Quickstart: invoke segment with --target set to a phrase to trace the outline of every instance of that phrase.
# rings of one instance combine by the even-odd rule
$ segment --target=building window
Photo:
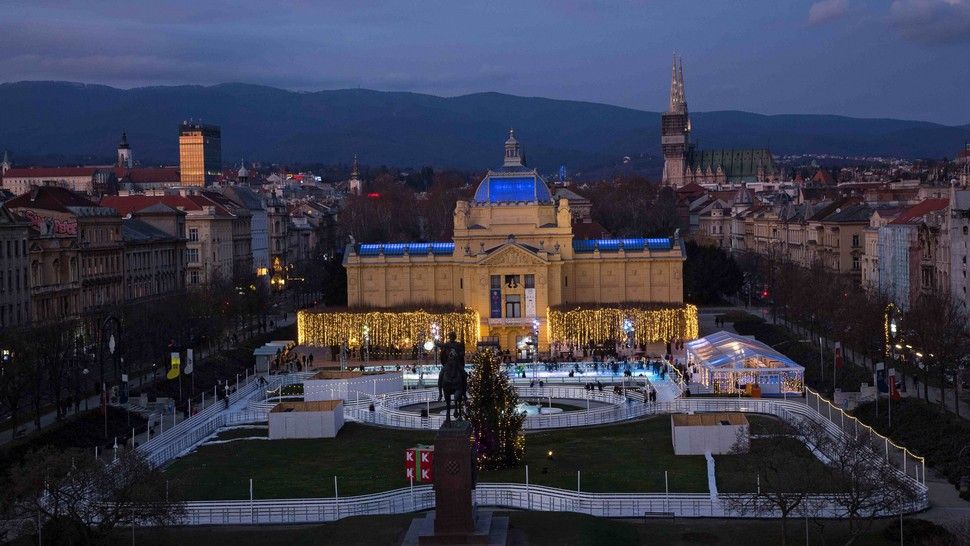
[[[186,249],[186,260],[190,263],[194,263],[199,261],[199,249],[195,248]]]
[[[505,283],[506,287],[511,288],[518,288],[520,284],[520,275],[505,275]]]
[[[852,234],[852,244],[853,248],[855,248],[859,247],[860,243],[860,238],[858,234],[854,234],[853,236]]]
[[[192,241],[198,241],[198,229],[196,228],[189,228],[189,240]]]
[[[460,283],[460,289],[463,289],[463,278],[461,278],[459,279]]]
[[[501,280],[499,275],[491,275],[490,278],[490,286],[492,290],[499,290],[501,287]]]
[[[194,270],[190,272],[189,279],[190,284],[199,284],[200,280],[199,271],[195,270]]]
[[[855,271],[859,271],[860,269],[860,257],[858,256],[853,256],[852,259],[852,270]]]
[[[521,303],[519,295],[508,295],[506,298],[506,318],[521,318]]]
[[[524,276],[525,289],[535,289],[535,276],[532,274],[528,274]]]

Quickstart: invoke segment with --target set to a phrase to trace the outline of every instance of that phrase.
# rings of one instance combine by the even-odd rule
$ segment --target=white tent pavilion
[[[685,343],[688,365],[694,370],[692,381],[707,386],[714,394],[727,394],[736,393],[750,384],[757,384],[763,394],[801,393],[804,385],[804,367],[767,345],[752,338],[723,331]]]

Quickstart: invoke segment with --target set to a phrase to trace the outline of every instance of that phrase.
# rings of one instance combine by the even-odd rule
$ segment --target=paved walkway
[[[960,498],[957,489],[933,469],[927,469],[926,483],[930,502],[930,508],[918,516],[939,523],[946,523],[970,518],[970,503]],[[766,316],[767,310],[763,308],[726,307],[728,308],[699,308],[699,322],[701,335],[723,330],[734,332],[733,326],[729,323],[720,327],[714,326],[714,319],[716,315],[732,310],[748,312],[752,314]],[[907,392],[903,393],[904,396],[916,396],[915,388],[912,377],[906,376]],[[939,389],[931,386],[929,390],[930,401],[939,402]],[[970,408],[964,401],[961,406],[961,415],[965,418],[970,417]],[[803,331],[800,328],[780,321],[779,324],[797,332]],[[947,399],[949,408],[952,412],[953,406],[951,394]],[[861,356],[853,354],[856,362],[863,362]],[[825,340],[828,345],[832,345],[831,341]]]

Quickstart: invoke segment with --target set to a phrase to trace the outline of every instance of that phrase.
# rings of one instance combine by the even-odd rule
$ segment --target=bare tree
[[[816,491],[819,483],[825,483],[825,477],[816,472],[817,465],[805,465],[803,449],[793,449],[792,442],[802,442],[798,431],[785,425],[770,440],[757,442],[755,448],[749,448],[748,436],[740,431],[731,453],[739,455],[743,474],[752,478],[752,491],[735,495],[731,494],[721,497],[727,506],[740,513],[768,517],[779,515],[782,529],[782,545],[787,544],[789,519],[794,515],[810,517],[817,513],[818,505],[812,501],[812,493]]]
[[[77,542],[84,544],[98,544],[116,528],[134,524],[163,525],[177,523],[184,516],[184,505],[170,496],[166,489],[164,476],[159,469],[155,469],[135,450],[125,450],[113,461],[92,458],[89,453],[72,450],[65,451],[47,447],[29,455],[10,471],[8,492],[9,512],[13,519],[34,527],[26,530],[36,532],[41,524],[46,533],[53,534],[52,543]]]
[[[927,375],[931,369],[939,374],[941,396],[940,403],[942,408],[946,409],[946,385],[950,378],[957,371],[959,359],[963,357],[970,346],[967,328],[968,316],[966,311],[960,303],[946,291],[935,291],[921,294],[906,313],[903,321],[906,331],[912,334],[914,348],[922,353]],[[958,400],[959,385],[957,381],[953,381],[955,399]],[[960,407],[958,402],[955,406],[958,416]],[[924,392],[928,389],[926,380],[924,382]]]
[[[918,500],[915,481],[903,475],[883,453],[876,453],[869,442],[869,436],[844,433],[833,435],[820,425],[806,420],[800,429],[804,441],[815,449],[826,462],[831,471],[828,483],[832,487],[831,503],[840,508],[848,521],[852,535],[856,536],[868,530],[875,518],[904,511]]]

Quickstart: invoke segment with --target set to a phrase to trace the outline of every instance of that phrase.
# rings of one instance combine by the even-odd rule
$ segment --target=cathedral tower
[[[360,173],[358,156],[355,154],[353,162],[351,176],[349,182],[349,192],[355,195],[362,195],[364,191],[363,184]]]
[[[131,150],[127,140],[126,132],[123,132],[122,137],[117,149],[117,166],[127,168],[129,169],[133,167],[133,163]]]
[[[669,104],[666,112],[662,114],[662,150],[664,158],[663,184],[678,187],[686,184],[687,157],[690,145],[690,123],[685,95],[682,61],[676,54],[673,61]]]

